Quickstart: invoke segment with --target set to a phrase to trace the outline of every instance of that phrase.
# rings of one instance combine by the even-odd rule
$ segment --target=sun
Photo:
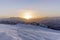
[[[23,10],[19,12],[19,17],[24,19],[28,19],[26,20],[34,18],[34,14],[33,16],[34,12],[35,11],[29,10]]]
[[[32,17],[31,15],[26,15],[22,18],[29,19],[33,18]]]
[[[25,12],[23,18],[27,19],[31,19],[32,17],[31,12]]]

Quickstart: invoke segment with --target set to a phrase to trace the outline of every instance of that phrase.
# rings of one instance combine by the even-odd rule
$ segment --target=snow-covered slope
[[[51,17],[49,18],[40,19],[42,20],[36,22],[39,22],[48,26],[48,28],[55,29],[56,30],[60,30],[60,17]]]
[[[58,31],[45,28],[40,27],[38,26],[28,25],[22,24],[12,25],[8,25],[0,24],[0,40],[60,40],[60,32]]]

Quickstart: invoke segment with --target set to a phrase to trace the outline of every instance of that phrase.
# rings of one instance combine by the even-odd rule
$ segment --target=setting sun
[[[34,12],[30,10],[23,10],[19,12],[19,16],[22,18],[27,19],[32,19],[34,15],[33,14]],[[20,13],[21,13],[21,14],[20,15]]]
[[[30,15],[26,15],[22,18],[29,19],[33,17]]]
[[[31,19],[32,17],[31,12],[25,12],[23,18],[27,19]]]

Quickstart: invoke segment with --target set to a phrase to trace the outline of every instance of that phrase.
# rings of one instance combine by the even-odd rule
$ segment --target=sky
[[[36,16],[40,16],[53,17],[57,17],[55,16],[59,17],[60,15],[60,0],[0,0],[0,17],[18,17],[19,14],[21,16],[22,13],[18,13],[18,11],[25,10],[31,10],[37,12],[35,13],[31,13]]]

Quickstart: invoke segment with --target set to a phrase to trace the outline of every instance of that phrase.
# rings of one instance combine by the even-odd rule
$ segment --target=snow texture
[[[8,25],[0,24],[0,40],[60,40],[60,32],[55,30],[45,28],[37,26],[30,25],[22,24],[12,25]]]

